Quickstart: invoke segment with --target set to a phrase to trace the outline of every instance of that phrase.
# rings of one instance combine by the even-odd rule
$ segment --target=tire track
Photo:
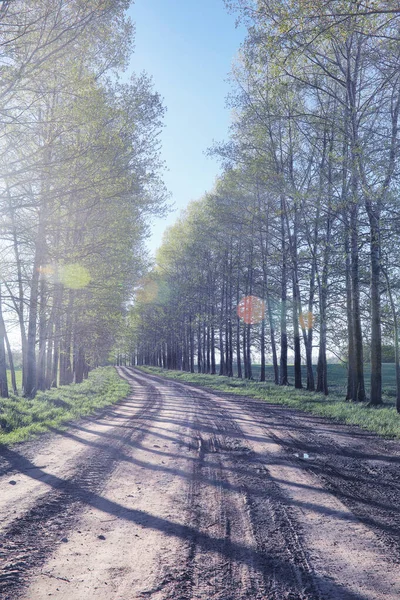
[[[278,405],[270,405],[254,399],[209,390],[205,393],[215,394],[242,408],[249,415],[256,415],[267,436],[274,440],[282,449],[282,455],[291,462],[317,477],[326,490],[346,505],[359,520],[370,528],[390,553],[391,558],[400,564],[400,513],[398,505],[400,494],[400,448],[397,442],[382,439],[371,433],[352,426],[339,424],[324,418],[285,409]],[[312,459],[308,461],[301,459],[301,453],[307,453]],[[321,432],[318,426],[324,427]]]
[[[99,493],[106,480],[110,476],[121,456],[125,443],[130,441],[141,442],[147,433],[135,430],[135,426],[146,424],[159,414],[162,406],[162,397],[155,386],[136,377],[123,368],[124,376],[129,380],[139,384],[145,388],[146,400],[142,408],[126,420],[131,426],[124,429],[122,434],[118,426],[109,431],[116,434],[115,439],[110,439],[107,446],[88,450],[80,455],[75,474],[66,481],[53,475],[49,480],[52,489],[44,496],[27,512],[13,521],[0,537],[0,597],[9,600],[17,598],[27,581],[31,571],[43,565],[56,546],[66,540],[67,533],[75,524],[83,508],[96,502]],[[27,459],[21,458],[26,468],[33,465]]]
[[[223,582],[221,600],[229,587],[232,600],[248,599],[291,600],[313,600],[320,597],[313,580],[313,572],[302,542],[301,530],[292,513],[285,496],[275,482],[271,480],[269,473],[258,460],[238,423],[205,394],[198,392],[194,394],[202,407],[202,411],[209,414],[209,426],[214,425],[217,434],[211,436],[209,444],[204,451],[219,458],[219,465],[226,467],[218,473],[219,480],[236,489],[242,490],[240,494],[224,493],[222,499],[230,528],[225,555],[229,556],[229,563],[224,565],[226,574]],[[230,538],[235,527],[237,531],[236,540],[242,539],[251,550],[245,548],[241,551],[231,545]],[[243,574],[243,564],[247,567]],[[230,579],[234,580],[226,587]],[[201,419],[197,426],[201,427]],[[208,506],[204,502],[198,504]]]
[[[386,552],[399,531],[398,526],[399,445],[389,443],[359,429],[264,403],[257,400],[174,382],[175,391],[190,397],[199,406],[194,428],[204,444],[203,456],[199,456],[198,467],[200,484],[191,506],[191,518],[198,520],[200,532],[193,537],[191,559],[187,564],[187,577],[190,581],[190,591],[181,600],[198,600],[210,597],[222,600],[238,600],[242,598],[277,600],[365,600],[397,599],[400,587],[396,558]],[[211,506],[216,497],[207,467],[213,453],[221,489],[221,502],[229,523],[229,542],[223,546],[223,530],[221,523],[214,539],[216,550],[227,559],[219,562],[220,573],[229,572],[233,585],[227,585],[223,578],[210,596],[206,594],[209,558],[203,528],[212,526],[204,506]],[[240,516],[244,511],[237,499],[240,492],[245,499],[247,515],[246,528],[240,528]],[[240,580],[240,566],[247,564],[250,583]],[[245,544],[237,544],[231,535],[237,531],[243,536]],[[247,541],[245,529],[251,526],[252,543]],[[198,573],[205,565],[205,581]],[[262,586],[257,578],[261,572],[264,578]],[[200,581],[202,593],[196,596]],[[151,380],[167,382],[151,376]],[[309,455],[300,457],[302,451]]]
[[[302,541],[302,534],[283,493],[258,460],[237,421],[205,393],[181,384],[150,376],[149,380],[167,385],[177,394],[185,396],[197,406],[193,427],[194,434],[192,448],[197,452],[188,494],[188,508],[187,523],[197,531],[190,541],[185,565],[174,575],[175,581],[169,583],[165,599],[184,600],[201,600],[208,597],[217,600],[318,600],[320,596],[314,581],[312,568]],[[210,550],[209,537],[214,541],[214,551]]]
[[[375,436],[366,432],[361,432],[361,436],[369,446],[367,451],[359,449],[356,453],[351,447],[345,447],[330,437],[322,433],[313,431],[311,427],[299,426],[298,419],[287,416],[288,429],[295,424],[294,433],[273,431],[267,426],[267,432],[281,447],[287,458],[300,464],[302,468],[316,476],[328,491],[342,502],[366,525],[373,530],[376,535],[389,550],[393,559],[400,563],[400,512],[398,508],[398,499],[400,495],[400,475],[399,470],[400,456],[384,454],[376,444]],[[306,462],[299,457],[305,451],[312,459]],[[261,418],[265,418],[265,410],[259,412]],[[386,441],[381,440],[383,447]]]

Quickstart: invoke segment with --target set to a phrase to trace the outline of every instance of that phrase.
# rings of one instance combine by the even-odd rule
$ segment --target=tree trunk
[[[29,313],[28,325],[27,344],[26,385],[24,392],[24,396],[32,398],[36,395],[37,384],[36,379],[37,372],[36,365],[36,339],[39,291],[39,281],[40,267],[42,266],[43,258],[44,222],[42,211],[39,218],[39,225],[33,265],[33,270],[30,288]]]
[[[319,214],[319,207],[318,209],[314,234],[314,246],[313,251],[311,272],[309,294],[307,322],[308,327],[304,339],[306,351],[307,373],[307,390],[314,391],[315,387],[314,375],[312,361],[313,338],[314,324],[314,303],[315,287],[316,271],[317,267],[316,262],[317,261],[316,254],[318,244]],[[304,314],[303,316],[303,322],[304,320]]]
[[[396,410],[400,415],[400,365],[399,342],[399,332],[397,312],[395,303],[393,297],[389,279],[388,275],[386,271],[382,269],[384,275],[386,280],[388,294],[392,313],[394,329],[394,337],[395,359],[396,383]]]
[[[22,365],[22,390],[25,394],[26,387],[27,365],[27,338],[25,326],[24,309],[24,296],[23,277],[21,260],[19,248],[15,216],[15,210],[12,204],[12,200],[9,188],[7,183],[7,194],[12,227],[13,246],[17,271],[18,287],[18,302],[15,302],[15,305],[19,323],[21,339]]]
[[[5,326],[2,309],[2,303],[1,288],[0,290],[0,396],[4,398],[8,398],[9,394],[8,390],[7,371],[6,363],[5,342],[6,333]]]
[[[253,378],[252,372],[251,351],[251,330],[252,325],[250,323],[245,326],[247,330],[246,337],[246,343],[247,347],[246,351],[247,371],[247,376],[249,380]],[[252,297],[253,291],[253,246],[251,246],[250,257],[248,268],[248,295]],[[253,237],[254,227],[254,220],[252,220],[251,233],[251,237]]]
[[[273,364],[274,378],[274,382],[277,386],[279,383],[279,369],[278,362],[276,345],[275,336],[275,329],[274,324],[271,304],[269,294],[267,297],[268,319],[269,317],[270,336]]]
[[[202,368],[202,357],[201,336],[201,323],[200,319],[201,307],[199,307],[198,325],[197,330],[197,372],[201,374]]]
[[[237,377],[241,379],[243,376],[242,371],[241,348],[241,338],[240,331],[241,323],[239,315],[237,313],[236,320],[236,349],[237,371]],[[236,305],[238,310],[240,299],[240,278],[239,274],[240,270],[240,266],[239,264],[238,272],[236,290]],[[240,245],[239,247],[239,253],[240,251]]]
[[[84,377],[84,373],[85,355],[84,348],[80,345],[75,354],[74,368],[75,372],[75,383],[80,383],[82,382]]]
[[[224,324],[224,303],[225,299],[224,292],[224,280],[222,281],[221,302],[220,320],[219,335],[219,341],[220,359],[219,376],[225,375],[224,349],[224,340],[223,336]]]
[[[46,389],[46,341],[47,334],[46,329],[46,283],[42,274],[40,279],[39,292],[40,301],[39,302],[39,349],[37,365],[37,389],[43,391]]]
[[[365,401],[364,373],[363,364],[363,344],[361,324],[360,298],[359,279],[359,259],[358,236],[358,229],[357,206],[353,206],[351,218],[351,266],[352,298],[354,333],[355,374],[354,378],[353,401]]]
[[[247,377],[248,379],[252,379],[252,372],[251,351],[251,325],[246,325],[247,332],[246,336],[247,352],[246,350],[247,371]]]
[[[215,315],[214,303],[212,301],[211,312],[211,317],[212,321],[211,326],[211,374],[214,375],[216,374],[216,370],[215,349],[215,327],[214,323]]]
[[[18,395],[18,390],[16,380],[16,376],[14,363],[12,351],[6,329],[4,326],[4,340],[6,345],[8,360],[10,370],[11,378],[11,382],[14,395]],[[1,291],[0,294],[1,296]]]
[[[281,338],[280,361],[279,385],[288,385],[287,356],[288,352],[287,331],[287,253],[285,237],[284,206],[284,202],[281,197],[281,241],[282,263],[281,278],[281,311],[280,320]]]
[[[293,331],[294,357],[294,372],[295,388],[302,389],[301,357],[300,344],[299,321],[298,301],[297,294],[297,288],[295,280],[295,276],[293,273],[293,302],[292,309]]]
[[[263,317],[261,325],[261,339],[260,348],[261,358],[261,362],[260,381],[263,382],[265,381],[266,377],[265,350],[265,320]]]
[[[368,213],[370,224],[370,231],[371,239],[370,243],[371,259],[371,363],[371,389],[370,404],[376,406],[382,404],[382,354],[381,331],[381,311],[380,288],[380,227],[379,216],[369,208]]]
[[[195,352],[194,343],[194,339],[193,320],[191,315],[190,314],[189,321],[189,325],[190,347],[190,372],[194,374],[194,356]],[[162,348],[162,365],[165,369],[165,359],[164,348]]]
[[[322,279],[318,279],[319,289],[320,313],[320,330],[319,351],[317,369],[317,392],[322,392],[328,396],[327,364],[326,353],[326,342],[327,332],[326,321],[328,274],[328,266],[330,242],[331,222],[330,216],[328,214],[327,228],[325,242],[324,255],[322,273]]]
[[[243,358],[244,374],[244,378],[246,379],[250,378],[248,376],[248,371],[247,350],[247,328],[246,324],[243,324],[242,336],[243,344]]]
[[[47,343],[46,360],[46,376],[45,374],[46,389],[50,389],[52,386],[52,376],[53,354],[53,347],[54,341],[53,326],[52,322]]]
[[[51,387],[53,388],[57,387],[59,371],[60,346],[61,338],[61,317],[63,293],[63,289],[60,284],[56,284],[54,292],[54,332],[53,351],[52,368]]]
[[[73,327],[73,314],[74,290],[69,290],[68,295],[68,303],[66,313],[65,327],[64,329],[60,347],[61,347],[60,358],[60,385],[67,385],[73,382],[73,374],[71,360],[72,339]]]
[[[347,389],[346,400],[353,400],[355,393],[355,375],[356,369],[354,343],[354,324],[353,317],[352,294],[351,268],[350,245],[350,236],[349,227],[346,222],[345,241],[345,264],[346,286],[346,307],[347,321],[348,343],[348,366]]]

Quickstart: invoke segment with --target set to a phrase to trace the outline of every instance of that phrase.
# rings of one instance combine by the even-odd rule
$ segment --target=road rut
[[[40,440],[1,451],[0,458],[0,598],[34,600],[52,597],[62,599],[137,600],[211,600],[399,600],[400,520],[398,505],[400,486],[400,445],[351,427],[240,396],[222,394],[144,374],[138,370],[121,368],[119,373],[131,382],[132,395],[94,418],[81,421]]]

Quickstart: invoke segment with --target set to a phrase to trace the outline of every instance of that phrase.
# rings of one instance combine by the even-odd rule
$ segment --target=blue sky
[[[175,204],[175,211],[162,220],[156,220],[152,228],[153,233],[148,245],[152,252],[159,246],[166,226],[172,224],[189,201],[196,199],[212,188],[219,169],[217,161],[203,154],[213,141],[227,139],[231,112],[225,106],[225,99],[230,89],[227,81],[232,62],[244,36],[244,30],[235,28],[235,17],[226,11],[223,0],[136,0],[128,12],[136,26],[135,51],[130,64],[129,72],[139,72],[144,70],[153,77],[155,88],[163,98],[167,110],[162,138],[162,156],[169,170],[163,176]]]

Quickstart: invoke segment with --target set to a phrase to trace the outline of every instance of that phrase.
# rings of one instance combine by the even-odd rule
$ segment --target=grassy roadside
[[[356,404],[345,402],[342,395],[330,394],[327,398],[323,395],[301,390],[296,390],[292,387],[280,387],[268,382],[264,383],[234,379],[228,377],[186,373],[186,372],[164,370],[160,368],[146,367],[139,367],[145,372],[184,382],[191,383],[219,391],[261,399],[272,404],[279,404],[317,415],[334,419],[341,422],[353,425],[357,425],[362,428],[388,438],[395,438],[400,439],[400,418],[392,404],[385,404],[378,408],[372,408],[360,403]]]
[[[35,435],[45,432],[50,428],[57,427],[64,423],[92,413],[96,410],[111,404],[115,403],[129,394],[130,386],[126,381],[120,378],[113,367],[104,367],[95,370],[89,374],[89,379],[80,384],[74,384],[43,392],[39,392],[33,400],[15,396],[5,399],[0,399],[0,444],[10,444],[26,440]]]

